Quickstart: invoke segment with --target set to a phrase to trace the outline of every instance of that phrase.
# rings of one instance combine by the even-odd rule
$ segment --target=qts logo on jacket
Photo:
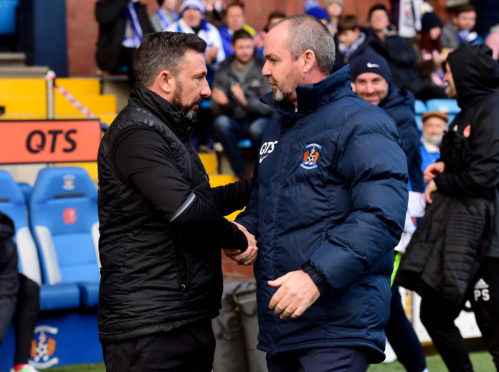
[[[261,145],[259,155],[260,155],[259,162],[260,163],[270,154],[273,152],[278,142],[279,141],[269,141],[271,142],[266,142]]]
[[[302,162],[301,162],[300,166],[305,169],[313,169],[318,167],[317,162],[319,158],[320,154],[321,149],[322,151],[322,146],[314,143],[305,146],[305,149]]]

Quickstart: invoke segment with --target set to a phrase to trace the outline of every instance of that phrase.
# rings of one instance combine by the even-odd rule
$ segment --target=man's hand
[[[430,164],[425,170],[424,173],[424,182],[427,183],[433,180],[435,176],[439,174],[440,173],[444,172],[445,166],[445,164],[441,161]]]
[[[206,60],[208,64],[210,64],[216,59],[218,51],[218,49],[216,46],[212,45],[206,50],[205,55]]]
[[[274,310],[275,314],[280,315],[281,320],[289,317],[296,318],[302,315],[320,296],[320,292],[315,284],[308,274],[301,270],[296,270],[267,283],[272,287],[280,287],[270,300],[269,308]]]
[[[212,91],[212,93],[211,98],[218,104],[223,106],[228,105],[229,101],[227,96],[220,88],[214,87]]]
[[[427,203],[431,204],[432,202],[431,194],[436,191],[438,189],[434,180],[431,180],[428,184],[424,192]]]
[[[256,261],[258,250],[257,246],[257,242],[254,236],[250,233],[248,231],[244,226],[237,223],[238,222],[233,222],[245,235],[248,241],[248,247],[245,251],[241,253],[240,250],[224,249],[226,255],[237,262],[242,265],[251,265]]]
[[[239,82],[238,82],[231,86],[231,91],[234,96],[241,106],[245,107],[247,105],[247,101],[243,90],[241,87]]]

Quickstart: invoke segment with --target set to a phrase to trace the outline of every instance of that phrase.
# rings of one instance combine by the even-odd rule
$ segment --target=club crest
[[[322,150],[322,146],[315,143],[304,146],[306,147],[303,155],[303,159],[300,165],[302,168],[307,169],[313,169],[318,167],[317,162],[320,156],[320,151]]]

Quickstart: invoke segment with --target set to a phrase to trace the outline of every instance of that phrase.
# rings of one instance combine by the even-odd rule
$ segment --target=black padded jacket
[[[101,142],[98,158],[99,180],[99,200],[101,280],[99,299],[99,333],[102,343],[111,343],[139,336],[168,331],[197,320],[214,318],[218,313],[222,291],[221,248],[245,249],[247,245],[246,236],[222,216],[244,207],[249,197],[251,180],[212,189],[201,161],[189,142],[190,122],[182,113],[165,100],[146,88],[137,85],[133,88],[128,104],[115,120]]]

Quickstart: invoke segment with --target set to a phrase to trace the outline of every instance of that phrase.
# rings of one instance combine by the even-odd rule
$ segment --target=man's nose
[[[271,75],[271,70],[269,66],[267,61],[266,61],[262,69],[262,75],[266,77]]]
[[[201,96],[205,98],[209,97],[211,94],[211,90],[207,81],[205,77],[203,85],[200,92],[200,96]]]

